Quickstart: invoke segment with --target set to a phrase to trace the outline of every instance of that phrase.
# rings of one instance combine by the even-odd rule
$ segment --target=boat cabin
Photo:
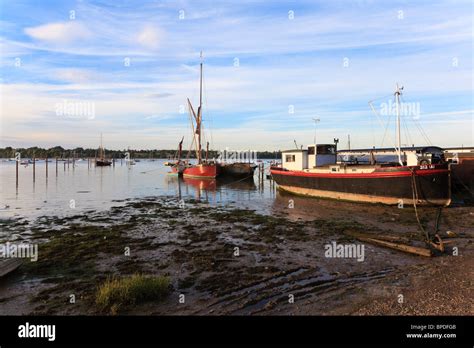
[[[304,149],[296,149],[290,150],[282,151],[282,168],[290,170],[302,170],[308,167],[308,150]]]
[[[399,165],[397,151],[392,148],[346,150],[337,151],[336,144],[311,144],[305,149],[298,149],[282,151],[282,168],[289,170],[308,170],[325,167],[330,167],[338,164],[381,165]],[[444,149],[434,146],[425,146],[423,147],[401,147],[401,156],[403,165],[412,166],[439,164],[445,162]],[[333,171],[335,169],[329,168]]]
[[[342,150],[338,151],[339,163],[368,163],[373,164],[390,163],[396,165],[398,162],[397,150],[393,148],[370,148],[366,149]],[[414,146],[410,147],[401,147],[401,157],[403,165],[412,166],[434,164],[438,164],[443,162],[445,158],[443,149],[435,146],[421,146],[417,147]]]
[[[331,164],[335,164],[337,159],[337,150],[335,144],[314,144],[312,145],[308,145],[308,168],[312,168]]]
[[[289,170],[301,170],[335,164],[336,164],[337,154],[336,144],[313,144],[308,146],[307,149],[298,149],[282,151],[282,168]]]
[[[443,162],[444,158],[444,150],[441,148],[433,146],[423,147],[412,148],[412,150],[403,151],[406,160],[403,162],[408,166],[412,166],[432,164],[438,164]]]

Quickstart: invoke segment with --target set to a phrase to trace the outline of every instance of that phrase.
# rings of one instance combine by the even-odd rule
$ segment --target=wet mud
[[[41,216],[36,221],[0,220],[2,230],[13,240],[39,244],[38,262],[25,261],[19,269],[0,280],[0,314],[94,315],[103,314],[94,303],[97,287],[109,277],[142,274],[170,277],[171,291],[164,300],[147,302],[124,308],[117,314],[186,315],[290,315],[470,314],[474,313],[472,302],[474,214],[474,207],[453,207],[443,209],[438,232],[445,240],[450,240],[444,253],[431,258],[417,256],[358,241],[352,233],[390,236],[422,246],[423,238],[411,207],[402,208],[302,198],[279,193],[270,214],[227,206],[210,206],[206,201],[190,200],[180,201],[173,197],[155,197],[125,201],[105,212],[90,211],[86,214],[63,218]],[[333,243],[364,245],[363,261],[348,257],[326,257],[326,245]],[[421,223],[429,232],[435,230],[437,209],[428,207],[419,209]]]

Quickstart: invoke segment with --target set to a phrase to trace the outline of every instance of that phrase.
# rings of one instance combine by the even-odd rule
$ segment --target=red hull
[[[214,178],[218,176],[219,172],[219,167],[215,164],[201,164],[199,165],[194,165],[185,169],[183,173],[184,178],[185,177],[206,178]]]
[[[216,180],[210,179],[206,179],[190,177],[185,177],[184,180],[185,183],[199,190],[214,191],[216,190]]]

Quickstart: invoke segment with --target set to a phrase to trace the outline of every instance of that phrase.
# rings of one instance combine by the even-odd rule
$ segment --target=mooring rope
[[[416,218],[418,225],[420,229],[425,236],[425,240],[427,244],[431,245],[431,238],[429,233],[423,226],[420,220],[416,202],[418,201],[418,193],[416,185],[416,174],[414,169],[410,168],[409,168],[412,174],[411,176],[413,200],[413,204]],[[435,226],[435,230],[434,234],[436,235],[439,230],[439,225],[441,217],[443,207],[439,207],[436,218]]]
[[[418,194],[416,184],[416,174],[414,170],[415,169],[409,168],[411,172],[412,195],[414,210],[418,225],[420,229],[425,236],[426,242],[429,243],[430,239],[429,234],[424,228],[421,223],[418,212],[416,203],[418,199]]]

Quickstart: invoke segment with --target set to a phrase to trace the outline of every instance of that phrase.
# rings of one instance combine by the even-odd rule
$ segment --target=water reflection
[[[0,218],[15,216],[33,218],[45,215],[76,215],[92,210],[105,210],[115,205],[125,204],[126,200],[152,196],[174,196],[180,198],[191,198],[207,201],[211,204],[233,205],[240,208],[248,208],[270,213],[272,201],[275,196],[275,191],[268,180],[261,182],[257,177],[246,180],[231,178],[220,178],[211,180],[192,178],[180,178],[167,175],[168,167],[164,166],[165,160],[141,161],[132,166],[117,161],[113,167],[96,167],[86,160],[73,163],[54,161],[49,165],[49,175],[46,174],[46,161],[38,161],[35,165],[35,174],[33,182],[33,165],[19,166],[18,187],[16,183],[16,162],[0,162],[0,207],[8,207],[8,209],[0,209]],[[75,203],[73,209],[70,204],[72,199]]]
[[[258,190],[253,177],[247,178],[245,180],[228,177],[221,177],[213,179],[204,179],[185,177],[179,177],[176,175],[167,175],[165,178],[168,186],[173,185],[180,199],[184,196],[188,196],[200,200],[209,200],[213,201],[218,200],[225,200],[225,191],[232,191],[236,199],[241,198],[243,193],[247,192],[247,199],[251,197],[249,194]]]

